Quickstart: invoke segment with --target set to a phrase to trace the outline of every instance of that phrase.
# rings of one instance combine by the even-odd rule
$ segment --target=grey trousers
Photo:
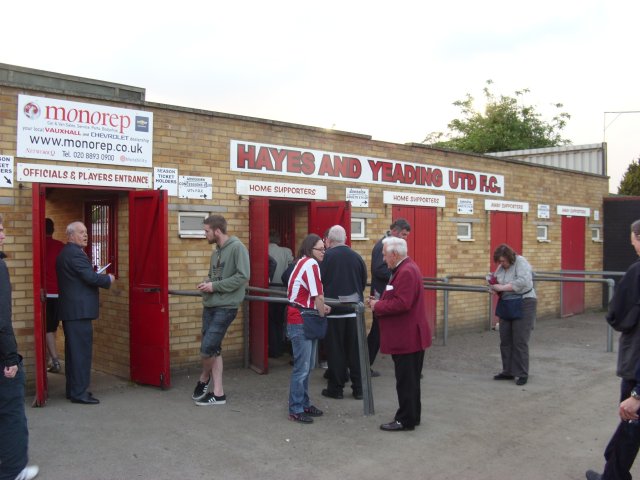
[[[536,314],[537,302],[537,298],[525,298],[523,301],[523,318],[515,320],[500,320],[499,328],[500,338],[500,349],[503,369],[503,373],[519,377],[527,377],[529,370],[529,349],[528,345]]]

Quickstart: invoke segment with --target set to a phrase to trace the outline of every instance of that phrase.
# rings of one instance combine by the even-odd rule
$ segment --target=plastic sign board
[[[101,164],[115,166],[152,167],[153,113],[90,103],[71,102],[54,98],[19,95],[17,114],[17,143],[16,156],[26,158]]]
[[[327,188],[322,186],[299,184],[289,184],[272,182],[236,180],[236,192],[238,195],[259,196],[264,196],[282,198],[296,198],[320,200],[327,200]]]
[[[550,206],[547,204],[538,204],[537,209],[537,218],[542,219],[549,219],[550,217]]]
[[[485,200],[485,211],[497,211],[512,212],[529,213],[529,203],[525,202],[520,202],[501,200]]]
[[[444,208],[445,206],[445,196],[437,195],[429,195],[406,192],[383,191],[383,203],[388,204],[395,204],[419,206],[437,207]]]
[[[569,206],[557,205],[557,214],[563,216],[571,216],[590,217],[590,208],[585,207],[573,206]]]
[[[179,198],[198,199],[212,199],[212,177],[186,176],[179,176],[178,189],[179,195],[178,193]]]
[[[457,213],[467,215],[473,214],[474,210],[474,200],[465,198],[459,198],[457,202]]]
[[[369,207],[369,189],[365,188],[346,188],[346,193],[345,197],[347,201],[351,202],[351,207]]]
[[[13,177],[14,179],[14,157],[6,155],[0,155],[0,188],[13,188],[14,184]]]
[[[38,164],[25,164],[19,163],[17,167],[17,180],[21,182],[51,183],[58,184],[102,186],[143,189],[151,189],[151,174],[147,172],[117,170],[82,167]]]
[[[178,196],[178,169],[172,168],[154,167],[154,190],[166,190],[169,196]]]

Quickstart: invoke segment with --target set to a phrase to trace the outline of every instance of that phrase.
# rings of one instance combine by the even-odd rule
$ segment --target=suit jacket
[[[60,319],[64,321],[95,319],[99,314],[99,297],[98,288],[110,288],[111,284],[110,277],[106,274],[99,274],[94,271],[89,259],[80,246],[73,243],[67,243],[57,257],[56,266],[59,290],[58,311]]]
[[[393,270],[391,278],[379,301],[375,306],[375,313],[379,322],[381,343],[380,352],[387,354],[408,354],[424,350],[431,345],[432,335],[426,313],[422,275],[418,266],[411,258],[407,257],[397,268]]]

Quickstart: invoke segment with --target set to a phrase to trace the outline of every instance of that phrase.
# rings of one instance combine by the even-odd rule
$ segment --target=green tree
[[[543,120],[534,106],[521,103],[525,94],[529,93],[528,89],[515,91],[515,97],[501,95],[497,98],[490,90],[491,80],[487,80],[486,85],[483,90],[486,101],[484,114],[474,108],[474,98],[468,93],[465,99],[452,103],[461,109],[462,118],[452,120],[448,125],[450,133],[434,132],[428,135],[423,142],[438,147],[476,153],[484,153],[556,146],[570,144],[569,140],[562,138],[561,132],[570,116],[567,112],[558,113],[550,122]],[[560,102],[553,105],[558,110],[564,107]]]
[[[618,194],[623,195],[627,195],[640,196],[640,158],[636,161],[632,161],[622,179],[618,188]]]

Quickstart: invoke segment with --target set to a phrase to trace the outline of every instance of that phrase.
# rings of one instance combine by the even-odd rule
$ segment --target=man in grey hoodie
[[[219,215],[211,215],[203,221],[205,234],[209,244],[216,244],[216,248],[211,256],[208,278],[197,286],[203,296],[202,340],[200,352],[202,359],[202,371],[192,397],[198,406],[218,405],[227,403],[222,381],[223,365],[221,350],[222,340],[230,324],[236,317],[239,305],[244,299],[246,286],[250,277],[250,263],[247,249],[237,237],[228,235],[226,219]]]

